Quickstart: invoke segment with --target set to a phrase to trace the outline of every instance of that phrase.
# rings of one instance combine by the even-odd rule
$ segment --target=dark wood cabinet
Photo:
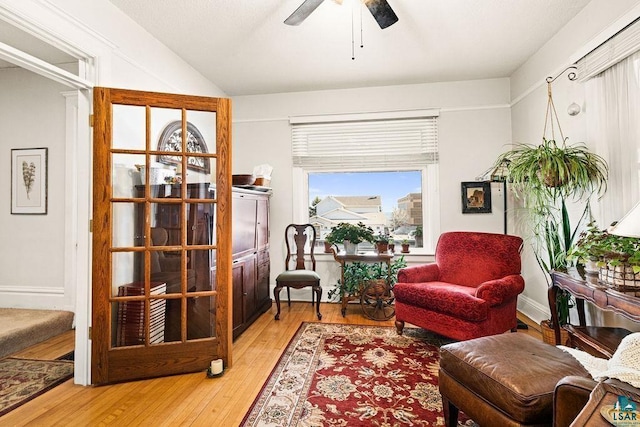
[[[269,201],[270,193],[234,188],[232,195],[232,281],[233,302],[232,311],[234,339],[247,329],[259,316],[271,307],[269,292],[270,260],[269,253]],[[161,246],[175,246],[181,241],[181,205],[171,202],[171,198],[180,198],[181,185],[152,185],[153,196],[167,201],[155,206],[153,227],[166,229],[168,238]],[[187,245],[214,245],[215,221],[215,204],[193,203],[187,205],[185,212],[187,223]],[[187,260],[187,293],[216,288],[215,250],[200,250],[191,250]],[[215,317],[210,315],[210,307],[199,307],[199,298],[192,298],[187,305],[187,315],[190,319],[188,339],[197,339],[214,327]],[[165,341],[180,340],[179,319],[181,309],[179,301],[169,300],[167,306]],[[215,190],[207,184],[187,184],[188,199],[215,199]],[[176,270],[175,278],[164,272],[163,281],[167,282],[167,293],[180,292],[181,272]],[[136,224],[139,230],[143,229],[143,224]],[[164,253],[165,257],[171,257],[172,253]],[[145,187],[140,187],[138,191],[143,192]]]
[[[233,323],[233,335],[234,339],[247,329],[259,316],[271,307],[271,300],[269,294],[270,261],[269,254],[269,194],[260,192],[240,189],[234,189],[233,196]]]

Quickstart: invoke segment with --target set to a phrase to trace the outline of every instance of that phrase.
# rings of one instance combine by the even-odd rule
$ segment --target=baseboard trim
[[[548,306],[540,304],[540,303],[526,296],[521,294],[518,298],[518,302],[517,307],[518,311],[528,317],[533,321],[537,323],[550,318],[550,314]]]

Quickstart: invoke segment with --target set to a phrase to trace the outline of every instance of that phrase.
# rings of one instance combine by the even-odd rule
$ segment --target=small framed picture
[[[491,213],[491,189],[490,182],[475,181],[473,182],[461,182],[462,202],[462,213]]]
[[[47,160],[48,148],[36,148],[32,149],[11,149],[11,214],[47,214],[47,191],[48,167]]]

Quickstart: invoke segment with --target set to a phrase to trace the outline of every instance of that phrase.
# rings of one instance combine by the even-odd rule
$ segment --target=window
[[[399,240],[410,239],[415,247],[423,247],[425,252],[433,253],[436,238],[439,234],[439,203],[437,195],[437,110],[356,115],[292,118],[292,152],[294,168],[294,193],[294,221],[318,221],[321,239],[337,222],[364,222],[372,226],[375,232],[387,232]]]
[[[619,220],[633,207],[640,197],[640,123],[637,119],[640,109],[640,52],[636,52],[587,81],[586,86],[587,100],[590,110],[590,118],[587,124],[588,140],[595,145],[597,152],[605,158],[609,165],[607,192],[596,204],[600,206],[598,222],[601,227],[605,227],[615,221]],[[640,24],[635,24],[636,32],[640,32]],[[640,46],[636,41],[636,49]]]
[[[363,172],[312,172],[308,176],[309,220],[320,233],[319,237],[323,240],[332,227],[340,222],[363,223],[373,229],[375,234],[389,235],[398,246],[405,238],[414,247],[423,247],[422,230],[423,217],[422,206],[422,173],[418,170],[408,171]]]

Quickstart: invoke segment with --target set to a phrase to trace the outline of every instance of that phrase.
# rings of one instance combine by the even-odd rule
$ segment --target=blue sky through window
[[[381,196],[383,207],[383,212],[390,213],[396,208],[398,200],[410,193],[421,193],[421,171],[393,171],[391,172],[347,172],[325,173],[309,173],[309,206],[316,197],[322,199],[328,195],[341,196]]]

